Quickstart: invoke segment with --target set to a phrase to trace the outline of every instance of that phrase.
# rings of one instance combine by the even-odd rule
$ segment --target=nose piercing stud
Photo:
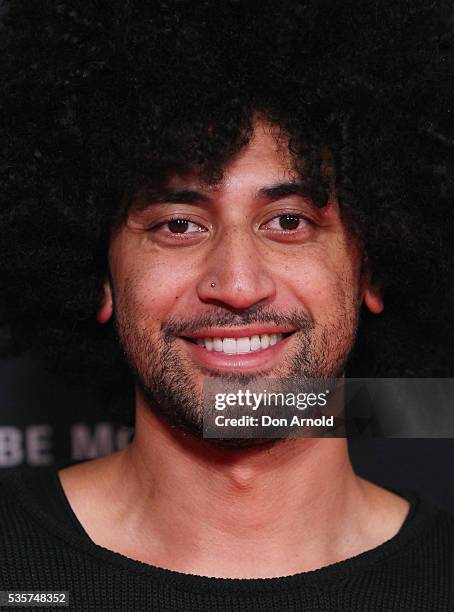
[[[213,287],[213,289],[216,285],[216,283],[215,282],[211,282],[211,287]]]

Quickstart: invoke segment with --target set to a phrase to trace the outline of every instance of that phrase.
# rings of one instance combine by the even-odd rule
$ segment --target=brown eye
[[[187,230],[190,222],[184,219],[173,219],[175,220],[168,221],[167,224],[170,231],[170,232],[175,233],[185,233]]]
[[[298,216],[292,215],[286,214],[288,215],[283,215],[279,216],[279,223],[280,227],[284,230],[294,230],[298,229],[301,218]]]
[[[203,225],[182,217],[175,217],[159,222],[147,229],[150,233],[163,239],[174,239],[171,237],[175,237],[179,236],[186,239],[194,238],[198,235],[207,232],[207,230]]]
[[[272,236],[277,239],[281,239],[302,238],[307,236],[309,231],[311,231],[314,227],[314,223],[303,215],[291,212],[285,213],[277,215],[265,224],[260,227],[268,232],[268,236]]]

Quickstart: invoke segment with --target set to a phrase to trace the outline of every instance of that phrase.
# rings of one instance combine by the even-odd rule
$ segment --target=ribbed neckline
[[[392,491],[409,501],[410,507],[402,526],[394,536],[380,545],[350,558],[315,570],[282,577],[253,579],[215,578],[178,572],[143,563],[102,547],[92,541],[78,520],[65,494],[56,468],[45,468],[18,470],[5,479],[11,491],[20,502],[25,511],[42,525],[49,532],[79,551],[99,560],[133,574],[166,582],[172,587],[197,592],[218,592],[228,594],[246,592],[250,595],[261,592],[280,590],[284,592],[301,588],[322,588],[328,591],[337,588],[340,582],[359,572],[363,571],[402,552],[407,551],[412,542],[417,540],[417,536],[431,523],[434,516],[434,508],[421,500],[416,492],[408,490]],[[41,486],[51,490],[60,497],[62,503],[61,510],[71,516],[71,528],[66,527],[45,512],[33,495],[33,484],[38,477]]]

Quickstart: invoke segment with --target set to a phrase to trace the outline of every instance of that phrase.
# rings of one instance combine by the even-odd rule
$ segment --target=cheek
[[[354,257],[351,252],[346,250],[341,241],[336,248],[328,249],[318,247],[303,249],[300,255],[282,261],[280,268],[280,285],[283,289],[283,303],[298,300],[309,312],[315,321],[332,320],[351,308],[357,298],[358,284],[358,272]]]
[[[118,285],[123,287],[121,293],[121,303],[140,326],[147,328],[157,327],[174,312],[181,309],[186,301],[188,290],[195,285],[194,272],[195,268],[190,258],[185,258],[177,263],[174,259],[170,262],[168,258],[159,253],[155,253],[151,256],[131,257],[129,265],[126,260],[122,270],[117,270]]]

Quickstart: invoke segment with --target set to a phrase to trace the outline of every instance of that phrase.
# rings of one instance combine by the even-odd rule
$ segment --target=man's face
[[[202,430],[202,395],[204,378],[214,376],[246,383],[257,377],[289,378],[300,377],[322,378],[341,376],[354,339],[362,299],[374,310],[374,297],[360,277],[360,254],[355,242],[343,226],[335,197],[331,197],[326,206],[318,208],[301,189],[287,149],[278,145],[270,127],[257,123],[252,141],[226,166],[223,181],[216,185],[201,184],[196,175],[174,176],[161,192],[132,206],[126,223],[113,234],[109,253],[116,325],[121,344],[137,378],[138,388],[153,409],[158,411],[172,424],[198,435]],[[110,314],[111,286],[107,283],[105,301],[98,318],[105,321]]]

